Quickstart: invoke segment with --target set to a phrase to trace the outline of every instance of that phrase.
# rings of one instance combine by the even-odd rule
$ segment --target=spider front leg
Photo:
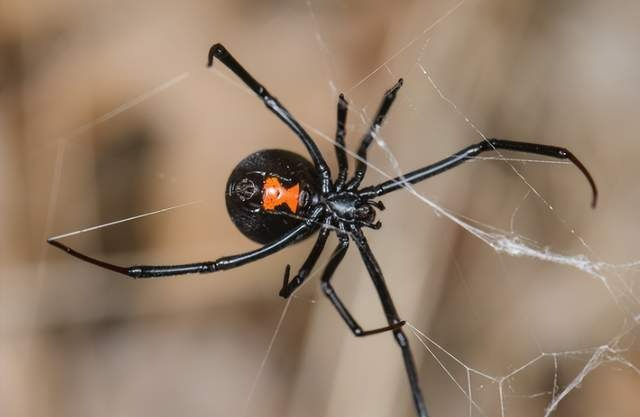
[[[346,254],[349,244],[349,236],[342,232],[338,236],[339,240],[339,244],[333,253],[323,273],[321,280],[321,287],[323,291],[355,336],[362,337],[389,331],[396,331],[406,323],[403,321],[398,321],[387,326],[371,330],[363,330],[350,313],[336,293],[330,282],[336,269]]]
[[[383,122],[391,106],[395,100],[397,93],[404,81],[400,78],[395,85],[385,93],[382,102],[372,123],[367,133],[363,138],[359,147],[357,154],[359,157],[354,175],[347,185],[347,190],[356,190],[360,185],[366,173],[367,166],[366,162],[367,158],[367,150],[376,134]]]
[[[309,135],[283,105],[273,96],[269,93],[267,89],[254,78],[249,73],[231,54],[222,44],[217,43],[210,48],[208,56],[208,68],[213,65],[214,58],[217,58],[221,62],[242,80],[250,89],[262,99],[265,105],[297,135],[306,147],[321,178],[322,184],[322,190],[325,194],[331,190],[331,174],[328,166],[318,148]]]
[[[583,163],[567,149],[555,146],[499,139],[487,139],[467,147],[437,162],[374,186],[367,187],[359,191],[359,195],[363,198],[375,198],[407,186],[407,184],[415,184],[453,168],[484,152],[499,150],[506,150],[552,157],[558,159],[569,160],[579,169],[589,182],[592,192],[592,207],[595,208],[597,202],[598,192],[595,182]]]

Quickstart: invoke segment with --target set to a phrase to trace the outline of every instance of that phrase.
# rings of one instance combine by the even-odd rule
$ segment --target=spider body
[[[481,153],[500,149],[571,160],[587,179],[593,192],[592,207],[596,203],[597,191],[594,181],[582,163],[567,149],[555,146],[498,139],[487,139],[467,147],[439,161],[376,185],[359,188],[367,169],[367,151],[402,85],[402,79],[386,92],[370,127],[362,139],[357,152],[358,160],[352,177],[348,179],[348,165],[345,149],[345,126],[347,114],[347,102],[341,94],[338,101],[335,149],[338,165],[338,172],[334,179],[325,160],[313,140],[295,119],[265,87],[254,79],[221,44],[215,44],[209,51],[209,67],[217,58],[244,82],[280,120],[284,122],[302,142],[311,157],[311,162],[292,152],[281,150],[265,150],[254,153],[242,160],[232,172],[227,183],[226,198],[227,209],[233,222],[244,235],[264,246],[247,252],[210,261],[173,265],[154,265],[120,266],[78,252],[54,238],[49,238],[48,243],[79,259],[131,278],[155,278],[195,273],[210,273],[238,267],[265,257],[318,232],[318,237],[311,251],[295,276],[290,278],[291,267],[287,265],[279,295],[287,299],[309,276],[325,246],[329,233],[335,231],[339,242],[321,275],[321,289],[353,334],[360,337],[386,332],[391,332],[401,351],[417,416],[428,417],[409,343],[402,328],[405,322],[401,320],[388,289],[381,269],[367,241],[362,228],[380,229],[381,223],[375,222],[376,210],[384,210],[384,205],[374,199],[442,173],[467,161]],[[357,322],[343,303],[331,284],[334,273],[352,241],[358,250],[380,300],[388,325],[365,331]]]
[[[308,215],[309,204],[320,194],[320,179],[316,173],[313,166],[307,159],[293,152],[277,149],[257,151],[239,162],[230,175],[226,187],[225,197],[228,214],[236,226],[247,238],[259,243],[267,243],[275,240],[299,226]],[[300,238],[308,237],[308,233]]]
[[[228,213],[238,230],[251,240],[264,244],[280,238],[301,224],[309,214],[309,208],[318,204],[322,206],[323,212],[315,225],[305,234],[300,236],[298,240],[306,239],[318,229],[325,218],[333,227],[346,229],[345,225],[365,226],[378,229],[382,224],[374,223],[377,209],[384,209],[383,203],[371,201],[344,187],[337,189],[336,184],[332,184],[331,191],[323,193],[320,189],[320,178],[316,175],[312,164],[302,156],[286,150],[272,149],[255,152],[241,161],[233,170],[227,183],[225,197]]]

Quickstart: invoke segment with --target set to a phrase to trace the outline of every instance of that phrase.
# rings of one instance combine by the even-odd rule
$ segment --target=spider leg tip
[[[51,245],[56,247],[60,247],[64,246],[55,239],[56,238],[51,237],[47,239],[46,242],[47,243]]]
[[[225,47],[220,43],[216,43],[210,48],[208,56],[208,62],[207,66],[210,67],[213,65],[214,57],[216,56],[220,57],[219,56],[224,54],[227,52]]]
[[[285,299],[289,298],[290,292],[288,291],[288,287],[290,280],[290,271],[291,267],[288,263],[285,268],[285,271],[283,279],[283,283],[281,288],[279,292],[279,296]]]
[[[61,243],[57,240],[54,238],[48,238],[46,241],[46,242],[54,247],[66,252],[70,253],[71,251],[71,249],[67,246]]]
[[[595,183],[590,178],[590,181],[592,189],[592,193],[591,208],[594,209],[596,208],[598,199],[598,190],[596,187]]]
[[[345,97],[344,93],[340,93],[338,99],[338,105],[340,109],[346,110],[348,103],[347,99]]]

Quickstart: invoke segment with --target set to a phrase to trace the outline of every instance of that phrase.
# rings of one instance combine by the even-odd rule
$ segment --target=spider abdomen
[[[318,194],[321,182],[311,163],[300,155],[284,150],[270,149],[256,152],[243,159],[234,169],[229,178],[226,189],[226,204],[229,215],[238,229],[251,240],[261,243],[268,243],[281,237],[298,226],[306,216],[312,197]]]

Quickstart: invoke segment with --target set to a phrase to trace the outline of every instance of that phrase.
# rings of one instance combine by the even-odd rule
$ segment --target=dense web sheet
[[[473,164],[504,164],[527,188],[521,203],[542,202],[537,205],[539,214],[552,219],[580,249],[570,253],[561,253],[545,242],[540,242],[519,233],[514,225],[521,205],[515,206],[505,221],[510,224],[510,231],[473,218],[473,213],[464,215],[435,202],[426,194],[409,185],[405,190],[424,205],[425,213],[433,212],[442,221],[450,221],[494,251],[494,262],[501,262],[501,256],[534,260],[576,270],[580,280],[595,280],[607,293],[621,318],[612,333],[595,346],[577,346],[573,349],[554,351],[539,349],[537,354],[520,363],[512,363],[508,372],[500,373],[473,366],[471,361],[454,353],[432,336],[429,330],[412,323],[407,324],[415,338],[413,345],[414,354],[442,369],[442,378],[449,379],[458,390],[456,401],[465,403],[469,416],[484,415],[512,416],[510,401],[514,399],[531,401],[535,408],[541,399],[546,405],[532,415],[549,416],[556,412],[563,401],[590,379],[599,377],[594,371],[604,368],[629,370],[640,378],[640,371],[632,359],[640,316],[640,302],[634,282],[640,262],[634,260],[618,263],[601,260],[593,246],[572,225],[572,213],[559,212],[528,178],[525,166],[545,166],[554,175],[562,175],[571,165],[567,163],[540,159],[515,157],[498,152],[473,159]],[[327,75],[328,89],[335,99],[342,90],[349,96],[362,89],[368,89],[373,78],[386,74],[391,81],[407,74],[397,74],[391,67],[400,60],[412,83],[422,82],[448,108],[453,120],[473,134],[467,136],[469,143],[491,137],[473,115],[448,96],[446,87],[440,84],[430,69],[434,64],[424,54],[438,42],[430,36],[466,6],[464,0],[450,6],[414,37],[390,49],[388,57],[363,77],[350,85],[342,86],[336,81],[336,68],[331,45],[326,41],[314,1],[307,0],[306,5],[318,51],[318,64],[323,65]],[[52,178],[49,214],[55,213],[60,179],[59,170],[64,158],[64,144],[82,133],[123,113],[190,79],[191,71],[182,73],[96,119],[60,140],[56,173]],[[375,135],[375,143],[385,156],[389,166],[384,168],[368,161],[369,168],[387,180],[415,168],[404,166],[393,150],[396,139],[385,140],[384,131]],[[244,413],[251,408],[254,394],[263,382],[262,370],[269,358],[290,305],[291,299],[285,305],[253,384],[248,391]],[[350,128],[355,130],[349,143],[353,150],[357,133],[366,130],[372,110],[351,99],[350,104],[351,117]],[[59,234],[58,239],[196,204],[201,200],[184,203],[78,230]],[[522,392],[518,386],[521,375],[537,368],[550,370],[542,391],[531,391],[530,385]],[[407,101],[393,110],[416,114],[421,110],[417,94],[410,86],[401,90]],[[239,90],[252,94],[223,68],[213,67],[211,79],[236,86]],[[301,119],[304,125],[316,138],[333,142],[333,137]],[[437,402],[426,384],[423,392],[429,405]],[[486,397],[497,397],[497,407],[487,402]],[[353,151],[345,149],[352,158],[359,158]],[[391,210],[403,210],[390,203]],[[585,198],[584,211],[589,209]],[[321,263],[314,274],[323,268]],[[426,164],[434,161],[425,159]]]

